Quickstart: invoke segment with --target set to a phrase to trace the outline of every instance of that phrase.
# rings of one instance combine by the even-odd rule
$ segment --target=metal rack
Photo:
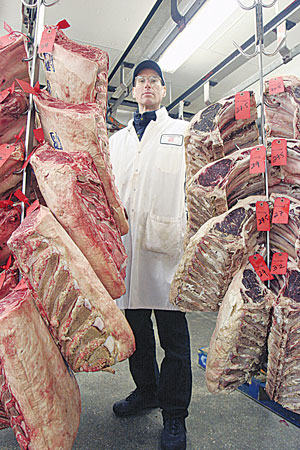
[[[256,44],[255,49],[252,53],[248,53],[241,48],[234,40],[233,43],[241,55],[247,59],[251,59],[258,56],[258,65],[260,96],[260,100],[259,104],[260,110],[260,143],[266,147],[265,125],[264,114],[264,89],[263,80],[264,76],[263,71],[263,55],[268,56],[275,56],[285,44],[286,38],[286,33],[283,35],[276,48],[273,52],[266,52],[264,45],[263,8],[268,8],[272,7],[276,4],[277,0],[274,0],[269,4],[264,3],[263,0],[253,0],[252,6],[244,6],[241,0],[236,0],[242,9],[250,11],[255,8],[255,23],[256,21],[255,40]],[[270,269],[270,233],[268,230],[266,234],[267,265]],[[265,192],[267,199],[269,198],[268,185],[268,168],[267,155],[266,153],[265,166]],[[271,285],[269,281],[267,285]]]
[[[42,28],[44,21],[44,15],[45,7],[50,7],[56,4],[60,0],[55,0],[51,2],[46,2],[46,0],[28,0],[27,2],[24,0],[20,0],[22,5],[23,25],[28,28],[29,48],[29,56],[26,60],[30,63],[30,85],[33,87],[39,79],[39,72],[40,58],[38,53],[39,37],[38,31]],[[33,141],[34,137],[33,133],[35,118],[35,109],[33,99],[33,95],[29,93],[29,106],[27,114],[26,130],[25,135],[25,153],[24,160],[26,161],[33,148]],[[27,165],[23,170],[22,189],[22,193],[28,196],[29,194],[30,178],[30,170]],[[22,202],[21,221],[25,218],[25,206]]]

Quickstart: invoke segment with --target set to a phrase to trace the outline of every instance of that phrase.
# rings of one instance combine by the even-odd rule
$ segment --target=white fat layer
[[[107,348],[110,353],[112,353],[114,349],[114,338],[111,336],[109,336],[106,340],[103,345],[104,346]]]
[[[79,289],[79,287],[78,283],[74,278],[73,283],[75,289]]]
[[[95,323],[94,321],[93,326],[97,328],[101,331],[102,331],[104,327],[104,323],[102,319],[99,317],[98,316],[95,320]]]
[[[92,308],[90,303],[88,299],[84,299],[84,306],[91,311]]]

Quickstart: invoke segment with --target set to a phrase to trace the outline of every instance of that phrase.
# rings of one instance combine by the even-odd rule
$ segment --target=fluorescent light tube
[[[159,59],[158,63],[163,71],[172,73],[176,71],[201,45],[204,42],[226,21],[239,6],[236,0],[207,0],[206,2],[189,22],[183,30],[166,49]]]

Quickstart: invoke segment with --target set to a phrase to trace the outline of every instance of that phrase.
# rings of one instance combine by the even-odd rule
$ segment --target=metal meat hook
[[[263,7],[269,8],[275,5],[277,1],[278,0],[273,0],[270,4],[266,4],[261,0],[253,0],[253,4],[250,6],[243,5],[241,1],[239,0],[237,0],[238,3],[241,8],[245,10],[249,10],[253,9],[259,2]]]
[[[281,39],[276,48],[273,52],[268,52],[264,49],[264,45],[263,41],[264,33],[262,18],[262,10],[264,7],[269,8],[276,4],[277,0],[273,0],[270,4],[264,3],[263,0],[253,0],[252,6],[245,6],[240,0],[236,0],[242,9],[249,10],[256,8],[256,45],[255,50],[252,54],[245,52],[234,40],[233,43],[237,49],[245,58],[250,59],[256,56],[261,52],[266,56],[275,56],[281,49],[284,45],[286,40],[286,35]]]
[[[280,50],[284,45],[286,41],[286,34],[285,34],[279,43],[276,48],[273,52],[266,52],[263,47],[262,51],[265,56],[275,56]]]
[[[238,45],[234,40],[233,43],[234,45],[237,49],[245,58],[250,59],[258,55],[259,51],[258,47],[257,45],[255,51],[251,54],[248,53],[243,50],[240,45]]]
[[[247,6],[243,5],[241,1],[239,0],[237,0],[238,3],[241,8],[245,10],[249,10],[253,9],[256,5],[256,1],[254,0],[253,0],[253,4],[251,6]]]
[[[21,0],[21,3],[27,8],[32,8],[30,9],[36,8],[38,4],[38,0],[33,4],[29,4],[24,1],[26,0]]]

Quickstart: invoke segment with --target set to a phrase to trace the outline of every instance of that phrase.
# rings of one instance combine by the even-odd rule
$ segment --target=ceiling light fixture
[[[163,71],[173,73],[216,31],[239,7],[239,6],[236,0],[207,0],[204,4],[187,24],[185,27],[168,47],[160,57],[158,63]]]

